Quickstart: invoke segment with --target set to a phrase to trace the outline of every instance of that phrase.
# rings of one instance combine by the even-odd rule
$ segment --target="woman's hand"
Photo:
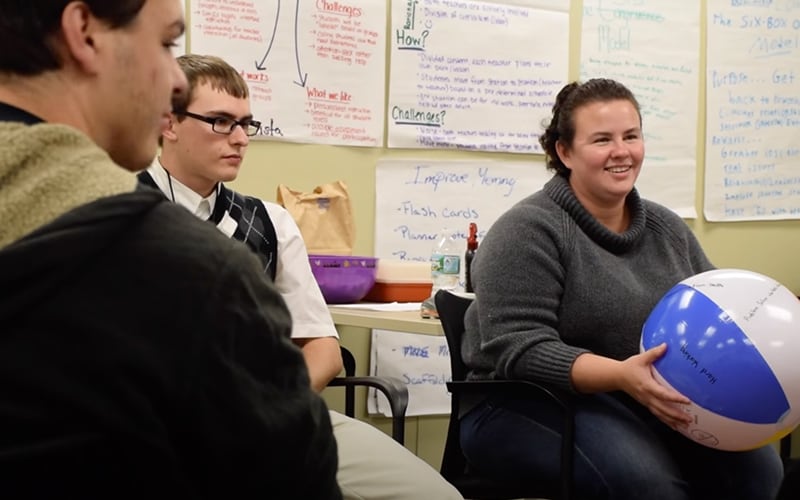
[[[653,377],[652,364],[666,352],[667,344],[662,344],[645,352],[630,357],[623,361],[619,361],[590,353],[581,354],[575,359],[570,372],[571,382],[577,392],[589,394],[599,392],[624,391],[648,409],[665,424],[676,430],[687,425],[693,420],[684,410],[683,405],[689,404],[690,400],[679,393],[662,385]]]
[[[667,425],[676,430],[689,424],[692,420],[691,416],[684,411],[683,405],[689,404],[690,400],[676,391],[660,384],[653,376],[652,364],[666,352],[667,345],[663,343],[644,352],[630,357],[622,362],[620,385],[624,391],[650,410],[654,415]]]

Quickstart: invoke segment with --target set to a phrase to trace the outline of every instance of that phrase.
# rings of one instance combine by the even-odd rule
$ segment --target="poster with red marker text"
[[[249,86],[254,118],[263,123],[259,138],[308,143],[376,147],[383,146],[383,134],[386,52],[385,46],[386,5],[383,1],[337,0],[191,0],[189,11],[189,53],[218,55],[223,58],[243,75]]]

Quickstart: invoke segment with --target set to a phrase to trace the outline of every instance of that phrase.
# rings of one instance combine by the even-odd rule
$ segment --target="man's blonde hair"
[[[239,72],[220,57],[209,55],[188,54],[177,57],[177,62],[185,74],[188,82],[187,91],[176,97],[173,102],[173,112],[180,112],[186,111],[194,96],[194,90],[199,85],[206,84],[215,90],[224,92],[234,97],[243,99],[249,97],[249,92],[247,84]],[[179,121],[184,117],[178,116]]]

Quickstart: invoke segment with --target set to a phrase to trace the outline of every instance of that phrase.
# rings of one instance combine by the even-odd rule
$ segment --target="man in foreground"
[[[169,122],[173,98],[186,91],[186,81],[170,50],[183,31],[183,3],[178,0],[23,0],[0,0],[0,125],[0,325],[0,490],[5,498],[291,498],[338,499],[336,450],[327,410],[311,388],[302,355],[289,339],[291,320],[282,298],[262,275],[258,261],[249,252],[151,190],[138,190],[134,172],[148,166],[156,153],[158,137]]]

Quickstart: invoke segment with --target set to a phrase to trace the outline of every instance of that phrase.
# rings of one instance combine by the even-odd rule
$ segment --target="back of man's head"
[[[15,74],[29,76],[60,68],[62,63],[58,48],[54,44],[53,39],[60,29],[63,11],[71,0],[0,0],[0,47],[5,47],[0,53],[0,73]],[[125,26],[133,21],[147,0],[82,0],[96,18],[103,20],[113,28]]]
[[[245,99],[249,97],[248,87],[242,75],[233,67],[220,57],[210,55],[188,54],[177,58],[178,63],[186,76],[188,84],[188,91],[174,99],[174,111],[181,112],[186,110],[194,98],[194,90],[200,85],[209,85],[212,89],[226,93],[236,98]],[[184,117],[178,116],[179,121]]]

